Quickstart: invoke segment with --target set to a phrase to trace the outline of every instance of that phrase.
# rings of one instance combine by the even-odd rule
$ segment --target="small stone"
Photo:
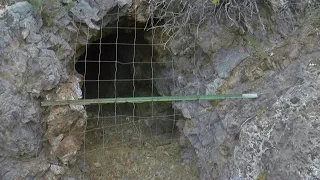
[[[227,156],[230,152],[230,148],[228,146],[224,145],[222,145],[219,150],[222,156]]]
[[[87,173],[88,172],[90,167],[89,166],[86,162],[82,161],[80,164],[80,170],[85,173]]]
[[[283,61],[282,66],[283,69],[289,66],[290,62],[290,61],[286,59],[286,60]]]
[[[292,59],[296,59],[299,55],[300,51],[299,53],[299,47],[297,47],[292,51],[291,52],[289,55],[290,58]]]
[[[102,166],[100,162],[97,162],[93,163],[96,168],[100,168]]]
[[[293,104],[297,104],[300,100],[299,98],[295,97],[291,99],[290,98],[290,102]]]
[[[194,150],[190,149],[183,149],[181,152],[181,159],[182,159],[184,164],[188,164],[191,163],[194,156],[195,155]]]
[[[51,164],[50,169],[55,175],[63,175],[65,173],[65,169],[63,167],[56,165],[52,165]]]
[[[271,52],[270,54],[271,58],[274,54],[274,52]]]
[[[184,117],[189,119],[193,118],[191,116],[191,114],[187,108],[184,108],[181,110]]]

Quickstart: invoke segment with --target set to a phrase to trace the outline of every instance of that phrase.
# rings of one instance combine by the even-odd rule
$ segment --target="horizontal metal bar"
[[[169,77],[165,78],[157,78],[141,79],[136,78],[138,79],[100,79],[94,80],[90,79],[92,80],[86,79],[88,80],[83,80],[83,82],[94,82],[98,83],[99,82],[131,82],[138,81],[142,81],[146,82],[144,81],[160,80],[165,80],[172,79],[175,77]]]
[[[173,61],[169,61],[153,62],[142,62],[136,61],[132,62],[128,62],[114,61],[96,60],[86,59],[88,60],[78,60],[74,62],[77,63],[99,63],[104,65],[110,63],[110,64],[114,64],[116,63],[125,65],[138,64],[162,64],[173,63]]]
[[[205,100],[213,100],[226,99],[247,98],[256,98],[259,96],[256,94],[221,94],[217,95],[213,95],[191,96],[171,96],[149,97],[139,97],[117,98],[112,98],[96,99],[92,99],[70,100],[48,101],[41,102],[41,105],[44,106],[66,105],[72,104],[75,105],[83,105],[98,104],[102,104],[123,103],[134,103],[155,102],[161,102],[180,101],[184,101]]]
[[[165,43],[160,43],[150,44],[144,43],[146,44],[138,43],[133,43],[117,42],[89,42],[85,43],[75,43],[81,45],[85,44],[90,45],[117,45],[132,46],[163,46],[167,44]]]
[[[81,81],[85,83],[87,82],[90,83],[96,82],[94,83],[105,82],[143,82],[141,81],[146,82],[156,80],[171,80],[175,78],[176,77],[171,77],[155,78],[150,78],[146,79],[148,78],[142,79],[138,78],[132,79],[99,79],[98,75],[97,77],[96,75],[97,79],[96,80],[92,79],[86,79]],[[66,81],[68,82],[63,82],[66,83],[74,83],[70,81]],[[87,74],[86,76],[88,76]]]

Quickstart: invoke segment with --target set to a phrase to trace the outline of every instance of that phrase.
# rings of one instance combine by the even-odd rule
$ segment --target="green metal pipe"
[[[134,103],[155,102],[161,102],[180,101],[184,101],[205,100],[213,100],[226,99],[247,98],[256,98],[259,96],[258,95],[254,93],[252,94],[227,94],[211,95],[189,96],[170,96],[148,97],[137,97],[117,98],[113,98],[93,99],[89,99],[69,100],[47,101],[41,102],[42,107],[43,106],[47,106],[66,105],[71,104],[76,105],[80,105],[101,104],[122,103]]]

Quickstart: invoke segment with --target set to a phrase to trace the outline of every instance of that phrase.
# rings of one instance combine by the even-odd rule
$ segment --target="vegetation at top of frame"
[[[46,1],[47,0],[28,0],[28,1],[33,7],[36,12],[41,13],[43,7]]]

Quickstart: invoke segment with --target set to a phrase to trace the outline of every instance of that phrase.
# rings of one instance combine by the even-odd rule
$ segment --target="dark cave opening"
[[[155,102],[153,103],[139,103],[107,104],[89,105],[85,107],[88,115],[83,151],[86,157],[85,161],[89,164],[93,164],[99,161],[104,168],[89,170],[86,176],[96,179],[97,174],[104,179],[111,178],[110,174],[117,173],[114,169],[108,168],[109,162],[117,162],[121,170],[127,169],[129,174],[132,172],[125,166],[119,165],[123,162],[129,162],[133,159],[139,159],[147,163],[139,164],[140,174],[147,176],[153,173],[149,168],[159,168],[159,165],[148,165],[148,163],[155,161],[147,156],[143,156],[147,151],[151,156],[159,158],[163,167],[168,167],[173,165],[172,157],[168,158],[166,154],[161,154],[161,147],[168,147],[170,153],[174,154],[175,162],[180,166],[180,132],[175,121],[180,117],[176,115],[171,102]],[[108,98],[123,97],[143,97],[160,96],[155,86],[154,75],[165,67],[164,62],[157,62],[157,58],[162,55],[157,53],[148,41],[150,35],[143,28],[134,30],[134,28],[128,29],[123,29],[119,28],[118,31],[113,31],[102,38],[89,44],[87,50],[79,57],[75,67],[76,71],[84,76],[84,81],[82,89],[84,99]],[[127,154],[131,154],[133,158],[128,158]],[[127,152],[119,154],[118,151]],[[179,173],[173,173],[172,174],[179,175]]]
[[[125,29],[120,28],[114,31],[110,34],[94,42],[88,44],[87,50],[79,57],[75,67],[78,73],[84,75],[84,81],[82,89],[84,99],[110,98],[121,97],[143,97],[160,96],[153,84],[153,76],[156,71],[163,67],[163,64],[155,62],[157,54],[145,38],[147,32],[142,28],[133,28]],[[86,107],[87,111],[93,112],[101,117],[106,116],[106,112],[110,116],[116,116],[120,114],[127,116],[140,117],[152,117],[151,123],[145,123],[150,127],[152,134],[172,133],[174,129],[174,114],[171,103],[142,103],[134,104],[130,103],[118,104],[92,105]],[[154,118],[154,116],[164,116],[161,118]]]
[[[76,64],[76,70],[85,77],[85,82],[83,87],[84,99],[102,98],[125,97],[132,97],[158,95],[158,92],[151,92],[152,80],[152,76],[150,59],[153,53],[151,47],[144,38],[144,31],[138,29],[137,31],[131,30],[119,29],[117,38],[117,33],[114,33],[99,40],[91,43],[87,51],[80,57]],[[148,89],[151,91],[146,91]]]

